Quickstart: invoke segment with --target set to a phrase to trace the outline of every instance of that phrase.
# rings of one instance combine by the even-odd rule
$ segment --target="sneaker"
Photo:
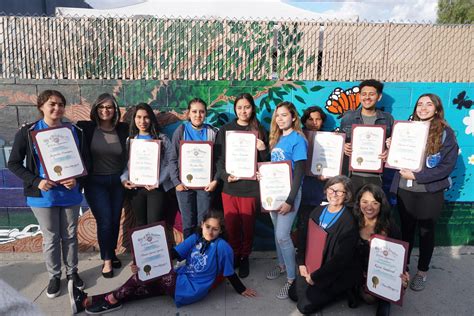
[[[288,294],[290,288],[292,284],[293,283],[287,282],[286,282],[284,286],[281,288],[279,292],[276,296],[279,299],[287,299],[289,297]]]
[[[287,271],[286,270],[278,265],[271,270],[267,273],[266,278],[269,280],[273,280],[278,278],[283,274]]]
[[[87,314],[91,314],[93,315],[106,313],[114,311],[119,309],[122,308],[122,304],[119,302],[115,304],[111,304],[106,300],[104,299],[103,301],[91,306],[86,308],[85,310]]]
[[[84,301],[87,297],[88,294],[74,286],[74,284],[73,280],[69,280],[68,283],[68,291],[71,309],[73,314],[76,314],[81,312],[85,310],[83,304]]]
[[[85,286],[83,281],[79,276],[77,272],[75,272],[70,275],[67,275],[67,281],[72,280],[74,284],[74,286],[81,290],[83,290]]]
[[[50,279],[46,293],[47,297],[51,299],[57,297],[60,293],[60,278],[54,277]]]
[[[249,258],[247,257],[242,257],[240,261],[239,273],[238,274],[240,278],[244,278],[248,277],[249,273]]]
[[[412,280],[410,284],[410,288],[415,291],[420,291],[424,290],[426,283],[427,277],[425,276],[423,276],[417,273]]]

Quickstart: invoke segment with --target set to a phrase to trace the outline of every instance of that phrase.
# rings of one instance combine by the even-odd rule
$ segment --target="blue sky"
[[[310,1],[298,0],[284,0],[287,4],[304,9],[320,13],[330,14],[335,17],[343,18],[352,15],[358,15],[360,20],[377,21],[384,21],[401,22],[405,21],[432,22],[436,21],[437,0],[395,0],[365,1],[361,0],[357,1],[351,1],[341,0],[337,1],[317,0]]]

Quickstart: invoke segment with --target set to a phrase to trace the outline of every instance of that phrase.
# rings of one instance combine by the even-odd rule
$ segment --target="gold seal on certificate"
[[[258,163],[258,168],[260,175],[259,188],[260,186],[260,196],[262,208],[266,211],[275,211],[279,209],[282,204],[286,201],[291,190],[292,176],[291,161],[281,161],[279,162],[270,162]]]
[[[138,186],[158,186],[159,177],[160,153],[161,144],[160,140],[154,140],[132,139],[130,143],[129,176],[129,180],[134,184]]]
[[[130,235],[132,247],[132,251],[135,263],[139,269],[138,274],[139,281],[148,281],[169,273],[172,267],[169,252],[165,229],[162,222],[150,225],[137,228],[132,231]]]
[[[234,131],[227,131],[226,134],[225,157],[225,169],[227,173],[241,179],[255,179],[256,171],[257,151],[256,146],[257,140],[257,136],[256,132]]]
[[[404,273],[406,265],[407,257],[408,243],[390,238],[380,235],[373,235],[370,242],[370,250],[366,285],[367,289],[371,294],[388,301],[401,305],[402,303],[402,280],[400,276]]]
[[[343,161],[343,154],[345,134],[342,134],[330,132],[318,132],[320,131],[314,133],[313,139],[312,143],[313,143],[311,163],[311,173],[318,176],[321,175],[325,177],[331,177],[340,175]]]
[[[386,167],[396,169],[408,169],[416,172],[421,170],[424,162],[425,154],[425,149],[428,137],[430,124],[429,122],[409,121],[395,121],[393,126],[391,142],[387,159]]]
[[[42,166],[43,165],[47,179],[56,182],[72,178],[83,176],[87,174],[72,131],[70,127],[66,126],[51,128],[31,132],[37,149]]]
[[[203,189],[211,182],[212,170],[213,144],[212,142],[198,141],[180,141],[180,181],[187,187],[197,189]]]
[[[352,127],[352,153],[350,159],[350,171],[375,172],[380,173],[383,169],[383,165],[382,161],[378,156],[383,153],[385,141],[386,125],[362,125],[354,124]]]

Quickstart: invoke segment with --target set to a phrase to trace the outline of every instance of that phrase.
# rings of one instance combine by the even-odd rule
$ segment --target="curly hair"
[[[374,229],[374,233],[387,235],[390,233],[391,221],[391,214],[390,216],[391,209],[385,194],[383,190],[379,186],[372,184],[366,184],[358,191],[353,211],[355,217],[358,221],[359,227],[361,230],[365,225],[365,221],[364,216],[361,210],[360,202],[363,194],[367,192],[371,193],[376,201],[380,203],[380,211],[378,215],[376,224]]]

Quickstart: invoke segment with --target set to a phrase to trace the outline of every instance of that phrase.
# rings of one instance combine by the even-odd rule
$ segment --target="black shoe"
[[[54,277],[50,279],[46,293],[47,297],[51,299],[57,297],[60,293],[60,278],[56,277]]]
[[[359,301],[358,288],[356,287],[353,288],[347,291],[347,296],[348,304],[349,308],[357,308],[359,305]]]
[[[93,314],[93,315],[97,314],[101,314],[111,312],[119,309],[122,308],[122,304],[119,302],[115,304],[111,304],[104,299],[103,301],[91,306],[86,308],[85,310],[87,314]]]
[[[234,256],[234,269],[236,269],[240,267],[241,259],[242,258],[238,257]]]
[[[70,279],[68,282],[68,291],[71,309],[73,314],[76,314],[81,312],[85,310],[83,303],[84,301],[87,297],[87,295],[88,294],[74,286],[74,282]]]
[[[75,272],[70,275],[67,275],[67,281],[72,280],[74,284],[74,286],[81,290],[83,290],[85,286],[83,281],[79,276],[77,272]]]
[[[120,269],[122,266],[122,264],[120,260],[115,256],[112,259],[112,267],[115,269]]]
[[[102,266],[102,274],[104,278],[113,278],[114,275],[113,270],[112,268],[109,272],[103,272],[104,267],[104,263]]]
[[[240,278],[244,278],[248,277],[249,273],[249,258],[247,257],[242,257],[240,261],[239,274],[238,274]]]

